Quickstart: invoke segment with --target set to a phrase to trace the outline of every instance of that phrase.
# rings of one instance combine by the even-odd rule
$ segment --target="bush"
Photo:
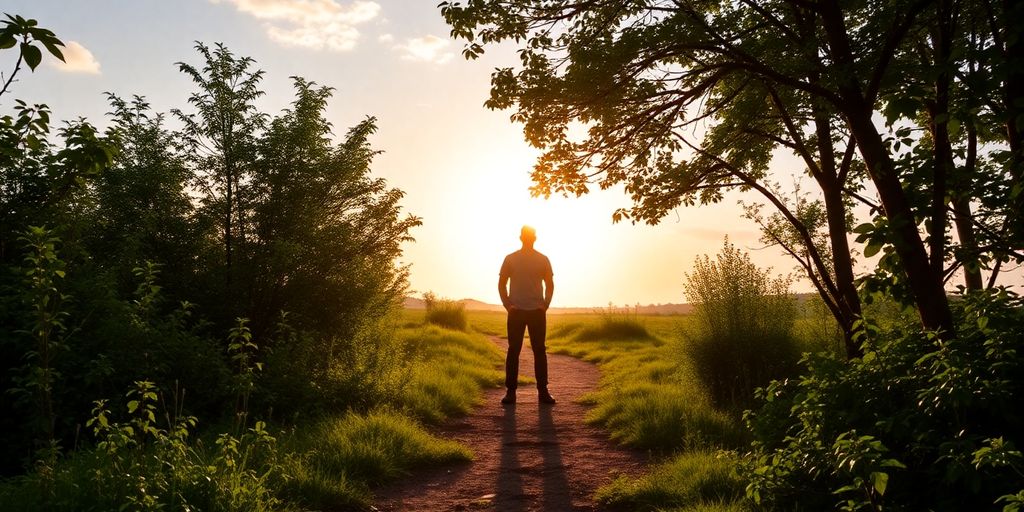
[[[797,311],[795,301],[788,291],[789,280],[785,278],[770,278],[768,270],[762,270],[751,262],[748,254],[735,248],[727,241],[713,262],[707,255],[696,260],[693,274],[686,274],[685,294],[694,305],[695,329],[685,333],[688,340],[683,346],[717,405],[726,409],[741,410],[752,401],[754,388],[767,384],[770,380],[791,374],[795,369],[800,352],[798,343],[792,333]]]
[[[432,293],[427,292],[424,296],[424,300],[426,308],[426,315],[425,319],[427,323],[454,330],[465,331],[468,325],[464,305],[460,302],[447,299],[439,299]]]
[[[98,400],[87,426],[93,431],[96,441],[95,449],[79,451],[67,459],[37,464],[34,472],[0,484],[0,502],[12,510],[82,511],[87,510],[154,510],[265,511],[287,509],[272,491],[269,481],[278,475],[279,468],[274,459],[276,440],[266,431],[264,422],[259,422],[238,437],[223,433],[216,439],[215,446],[205,449],[201,443],[189,440],[198,421],[193,417],[168,418],[165,429],[156,421],[157,393],[153,383],[140,381],[127,394],[125,413],[119,415],[109,409],[106,401]],[[116,421],[117,416],[125,416],[123,421]]]
[[[602,312],[598,324],[587,324],[575,331],[575,338],[582,341],[593,340],[647,340],[653,338],[644,325],[625,314],[618,314],[611,311]],[[555,336],[568,334],[561,329],[554,333]]]
[[[748,495],[757,502],[783,509],[819,510],[840,507],[848,510],[990,510],[1018,502],[1024,459],[1019,448],[1024,440],[1024,419],[1019,404],[1024,403],[1024,354],[1019,350],[1024,334],[1023,301],[1006,291],[971,294],[954,303],[957,308],[957,336],[946,341],[909,323],[902,329],[881,329],[865,323],[857,340],[863,343],[864,357],[847,362],[828,355],[807,356],[808,373],[800,379],[773,383],[758,394],[764,406],[745,418],[756,440],[743,472],[749,482]]]
[[[394,402],[403,383],[407,380],[409,372],[406,344],[395,331],[388,318],[364,320],[352,339],[347,340],[295,329],[290,322],[290,316],[284,313],[279,319],[270,340],[267,341],[266,370],[262,377],[258,391],[258,404],[284,414],[311,413],[315,415],[317,411],[355,409],[364,411],[377,404]]]

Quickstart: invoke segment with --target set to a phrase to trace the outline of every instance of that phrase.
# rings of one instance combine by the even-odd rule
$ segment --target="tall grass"
[[[798,312],[795,300],[788,290],[790,281],[782,276],[774,278],[751,262],[748,254],[736,248],[726,240],[721,251],[714,260],[706,255],[696,260],[693,272],[686,274],[684,289],[686,296],[695,306],[691,328],[684,331],[687,341],[683,347],[717,405],[738,413],[752,403],[754,389],[767,384],[770,380],[791,374],[795,371],[802,347],[794,334],[794,324]]]
[[[464,304],[454,300],[439,298],[429,292],[424,295],[424,301],[426,308],[426,322],[432,324],[454,330],[465,331],[468,324]]]

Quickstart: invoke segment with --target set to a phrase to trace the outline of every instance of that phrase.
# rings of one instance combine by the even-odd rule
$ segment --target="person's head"
[[[532,248],[537,237],[536,235],[536,231],[532,226],[524,225],[521,229],[520,239],[524,247]]]

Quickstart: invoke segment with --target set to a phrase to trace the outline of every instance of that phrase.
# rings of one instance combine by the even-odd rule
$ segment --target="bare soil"
[[[549,389],[558,401],[556,405],[539,405],[534,386],[520,386],[515,406],[503,406],[500,402],[505,389],[487,390],[482,403],[471,415],[452,421],[435,430],[436,434],[465,443],[472,448],[476,459],[469,464],[420,471],[408,478],[377,490],[377,509],[386,512],[425,511],[490,511],[513,512],[540,511],[552,512],[604,510],[591,499],[594,491],[620,474],[638,474],[647,458],[642,452],[625,449],[612,443],[604,431],[583,423],[587,407],[575,402],[581,395],[596,388],[599,372],[596,366],[565,355],[549,354]],[[523,346],[519,372],[533,376],[533,357],[530,348]],[[508,346],[504,339],[491,337],[504,351]]]

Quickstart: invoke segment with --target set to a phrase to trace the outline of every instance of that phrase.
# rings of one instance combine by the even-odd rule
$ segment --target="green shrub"
[[[426,314],[425,319],[427,323],[437,325],[445,328],[462,331],[467,330],[467,317],[463,303],[453,300],[437,298],[434,294],[429,292],[423,295],[426,308]]]
[[[745,418],[755,438],[754,449],[745,464],[744,477],[749,480],[748,494],[754,501],[781,509],[821,510],[839,507],[850,510],[988,510],[1011,505],[1021,488],[1024,460],[1019,447],[1024,443],[1024,419],[1019,404],[1024,403],[1024,354],[1020,350],[1020,340],[1024,339],[1024,300],[1003,290],[973,294],[953,303],[957,309],[957,335],[948,341],[922,331],[912,322],[901,328],[880,329],[873,324],[864,324],[857,340],[863,343],[864,357],[847,362],[830,355],[812,355],[806,359],[809,369],[805,376],[794,380],[775,382],[759,393],[763,406]]]
[[[33,472],[0,484],[0,502],[12,510],[94,511],[117,510],[147,510],[262,511],[286,509],[268,484],[280,469],[274,460],[276,440],[266,431],[264,423],[258,422],[238,437],[222,433],[211,448],[207,448],[200,442],[189,440],[198,421],[193,417],[168,419],[165,429],[157,421],[157,391],[151,382],[137,382],[135,387],[127,393],[123,419],[119,422],[104,400],[98,401],[87,424],[96,438],[95,449],[80,451],[51,465],[37,465]]]
[[[754,388],[768,384],[769,380],[793,374],[800,354],[800,347],[792,332],[797,311],[795,301],[788,291],[789,279],[774,278],[751,262],[748,254],[734,247],[727,240],[714,261],[706,255],[696,260],[693,274],[686,274],[684,289],[687,297],[695,306],[693,327],[684,333],[688,342],[683,344],[684,351],[693,361],[701,379],[705,383],[717,406],[740,412],[752,401]]]
[[[407,380],[410,371],[406,343],[391,324],[391,318],[365,320],[351,340],[320,336],[312,332],[298,330],[290,323],[290,315],[282,314],[267,344],[266,365],[257,394],[261,409],[273,408],[279,414],[287,415],[305,413],[316,415],[318,411],[354,409],[364,411],[378,404],[394,402],[400,394],[401,384]]]

